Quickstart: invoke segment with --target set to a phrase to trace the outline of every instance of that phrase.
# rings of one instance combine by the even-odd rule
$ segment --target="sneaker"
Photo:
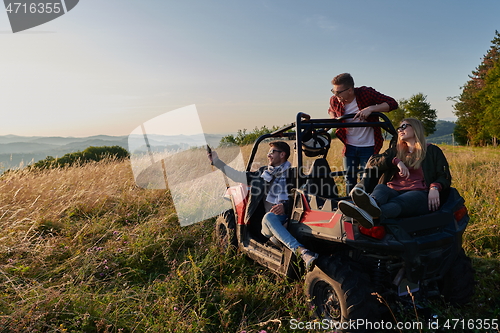
[[[338,209],[345,215],[354,219],[360,223],[363,227],[368,228],[372,228],[374,225],[372,216],[362,209],[350,202],[342,200],[338,205]]]
[[[318,254],[307,249],[303,249],[301,252],[301,257],[304,262],[306,270],[306,271],[310,271],[313,267],[315,262],[319,255]]]
[[[371,217],[378,218],[381,214],[381,210],[373,197],[372,197],[362,189],[356,187],[349,193],[354,203],[360,208],[366,211]]]

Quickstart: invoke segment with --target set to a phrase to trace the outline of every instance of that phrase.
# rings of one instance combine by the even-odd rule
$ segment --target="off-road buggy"
[[[352,114],[336,119],[312,119],[306,114],[298,113],[296,121],[272,133],[260,136],[254,145],[245,170],[250,171],[260,142],[283,138],[294,140],[295,166],[289,170],[289,177],[293,178],[295,185],[290,195],[293,205],[290,215],[288,230],[306,247],[320,254],[315,266],[311,271],[305,272],[302,262],[285,246],[276,246],[260,233],[264,210],[261,206],[246,224],[244,219],[248,201],[246,184],[229,187],[227,193],[231,199],[233,208],[221,214],[216,221],[216,236],[218,241],[227,246],[234,246],[254,260],[276,272],[294,278],[305,275],[305,291],[319,318],[339,323],[363,320],[375,322],[383,309],[373,293],[377,293],[389,302],[408,298],[409,291],[421,301],[433,296],[442,295],[450,303],[465,303],[473,295],[474,279],[471,263],[462,248],[462,236],[469,220],[464,200],[454,188],[445,193],[440,210],[424,216],[386,220],[368,229],[361,226],[357,221],[343,215],[337,208],[338,200],[350,200],[340,196],[334,177],[342,177],[346,171],[332,171],[326,159],[327,147],[309,149],[304,143],[313,136],[331,129],[367,126],[382,128],[386,136],[392,137],[391,144],[395,144],[397,133],[386,115],[379,113],[377,122],[345,122]],[[363,182],[366,192],[371,192],[378,180],[376,170],[366,170]],[[314,158],[309,169],[304,166],[305,155]]]

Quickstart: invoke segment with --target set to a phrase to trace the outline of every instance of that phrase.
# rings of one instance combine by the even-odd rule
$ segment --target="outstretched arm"
[[[239,183],[243,183],[247,182],[247,176],[246,172],[236,170],[233,168],[224,163],[223,161],[219,159],[218,155],[215,151],[211,150],[207,150],[207,156],[211,163],[213,165],[217,168],[221,170],[225,175],[234,181]]]

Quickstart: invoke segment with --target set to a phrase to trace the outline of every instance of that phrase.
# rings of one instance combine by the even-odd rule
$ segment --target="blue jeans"
[[[346,190],[348,196],[350,192],[354,187],[358,181],[358,174],[363,171],[369,158],[374,154],[374,146],[366,147],[358,147],[346,144],[345,156],[343,160],[344,164],[344,168],[347,172],[345,177],[346,181]]]
[[[298,242],[283,225],[287,219],[287,215],[277,215],[273,213],[269,212],[264,215],[262,222],[262,229],[261,233],[265,236],[269,238],[274,236],[286,246],[286,247],[295,252],[298,247],[303,247],[303,245]]]
[[[428,206],[428,191],[397,191],[384,184],[378,184],[373,191],[371,195],[376,201],[381,211],[381,219],[417,216],[430,213]]]

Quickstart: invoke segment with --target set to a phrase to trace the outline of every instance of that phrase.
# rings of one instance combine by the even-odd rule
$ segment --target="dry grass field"
[[[38,171],[11,172],[0,176],[0,332],[284,332],[292,332],[288,325],[291,319],[309,320],[311,313],[302,290],[302,281],[286,281],[240,255],[221,251],[212,241],[213,219],[180,228],[169,191],[164,189],[147,189],[136,186],[129,161],[104,161],[76,167]],[[465,234],[463,247],[472,258],[478,281],[476,296],[468,307],[452,308],[438,298],[430,306],[439,319],[454,318],[462,319],[500,318],[500,176],[500,149],[441,146],[449,161],[454,185],[465,198],[471,219]],[[416,320],[414,313],[402,311],[396,313],[398,321]],[[332,167],[341,166],[340,154],[329,160]],[[248,148],[244,147],[244,156],[248,156]],[[341,151],[336,143],[332,150]]]

